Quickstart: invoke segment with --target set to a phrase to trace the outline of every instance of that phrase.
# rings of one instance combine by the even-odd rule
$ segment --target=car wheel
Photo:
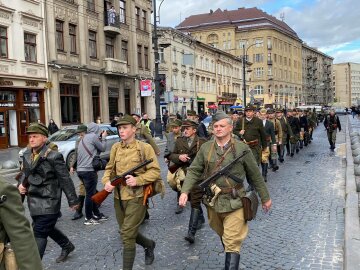
[[[67,157],[66,164],[68,168],[69,169],[70,169],[70,165],[73,164],[74,160],[75,162],[75,151],[73,151],[69,153]]]

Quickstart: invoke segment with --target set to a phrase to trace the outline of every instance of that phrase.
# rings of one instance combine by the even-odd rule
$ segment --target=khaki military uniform
[[[0,245],[6,244],[7,239],[9,239],[11,243],[11,248],[14,250],[16,259],[17,265],[21,270],[39,270],[43,269],[37,246],[32,229],[28,220],[25,216],[24,209],[19,192],[16,187],[6,183],[4,179],[0,177],[0,197],[4,196],[0,205]],[[0,269],[5,269],[4,258],[0,258]]]
[[[110,154],[110,159],[105,169],[104,175],[102,179],[102,183],[105,184],[115,175],[120,175],[139,164],[144,160],[153,159],[153,162],[135,172],[137,185],[136,187],[122,186],[118,189],[114,189],[114,204],[116,216],[119,225],[124,247],[131,250],[135,249],[135,243],[142,245],[143,247],[147,247],[152,244],[152,241],[143,236],[138,230],[145,216],[146,209],[146,205],[143,204],[143,186],[149,184],[161,178],[160,173],[160,169],[158,161],[153,149],[149,144],[136,140],[131,143],[126,145],[124,142],[118,142],[112,146]]]
[[[136,139],[150,144],[156,154],[158,154],[160,153],[160,149],[159,148],[156,144],[153,138],[150,133],[148,128],[144,125],[140,123],[137,123],[136,126],[137,130],[136,131]]]
[[[281,124],[279,120],[274,118],[275,119],[268,119],[268,121],[272,122],[274,126],[275,136],[275,144],[279,145],[279,141],[281,144],[283,140],[283,133]],[[276,160],[278,157],[277,147],[271,147],[270,150],[271,155],[271,159],[276,163]]]
[[[210,227],[221,237],[226,252],[230,252],[239,253],[243,242],[248,234],[248,225],[245,221],[242,206],[241,197],[245,195],[245,191],[243,185],[227,177],[220,177],[214,183],[222,189],[237,188],[239,196],[233,199],[230,193],[220,194],[212,207],[206,200],[204,202],[207,206]],[[241,142],[232,139],[223,149],[217,145],[216,141],[210,141],[203,144],[195,159],[187,171],[187,175],[182,188],[182,192],[189,193],[194,186],[202,181],[202,176],[205,170],[206,176],[210,176],[219,165],[218,162],[223,159],[221,166],[225,166],[230,163],[233,159],[246,151],[250,150],[248,146]],[[248,175],[251,179],[254,187],[260,196],[263,203],[269,200],[270,196],[253,155],[249,152],[231,168],[231,173],[244,181]]]

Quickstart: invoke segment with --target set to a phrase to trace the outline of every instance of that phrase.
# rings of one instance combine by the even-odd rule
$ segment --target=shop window
[[[76,124],[80,122],[80,106],[79,87],[78,85],[68,84],[60,84],[61,111],[62,123],[67,124]]]
[[[98,86],[92,86],[92,96],[93,110],[93,114],[94,122],[96,121],[97,117],[101,116],[100,111],[100,92],[99,94],[100,87]]]
[[[31,91],[24,91],[24,101],[27,102],[39,102],[39,92]]]
[[[109,87],[108,90],[109,114],[110,117],[112,117],[119,112],[118,108],[119,90],[118,88],[113,88]]]
[[[24,39],[25,55],[25,61],[30,62],[35,62],[37,61],[36,52],[36,35],[34,34],[26,33],[25,31],[24,35]]]
[[[16,93],[11,91],[1,91],[0,94],[0,102],[14,102],[16,99]]]
[[[7,32],[7,28],[5,27],[0,27],[0,58],[8,58],[8,44],[7,46],[8,41]]]

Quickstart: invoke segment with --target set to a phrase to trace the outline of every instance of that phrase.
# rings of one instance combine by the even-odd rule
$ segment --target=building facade
[[[201,42],[190,36],[173,28],[161,27],[158,31],[159,35],[160,57],[160,64],[159,68],[160,72],[161,84],[166,85],[163,89],[163,98],[162,109],[174,113],[178,112],[184,115],[187,110],[196,110],[199,114],[218,109],[229,110],[230,106],[235,105],[238,103],[242,104],[241,94],[242,76],[242,63],[238,58],[233,55]]]
[[[44,22],[44,1],[36,0],[31,1],[11,0],[3,0],[0,4],[0,112],[0,149],[15,146],[24,147],[27,143],[26,128],[31,122],[35,122],[39,119],[44,122],[47,109],[45,105],[47,96],[46,83],[47,82],[46,49]]]
[[[47,115],[47,119],[52,118],[60,125],[65,125],[90,122],[98,119],[102,122],[109,122],[116,113],[120,112],[127,113],[148,111],[151,117],[155,117],[150,113],[155,111],[154,96],[142,97],[140,91],[140,81],[153,79],[153,62],[151,33],[152,29],[150,24],[152,8],[151,0],[120,1],[110,0],[97,1],[93,0],[49,0],[45,2],[46,18],[46,31],[48,47],[50,107],[52,108]]]
[[[256,8],[240,8],[236,10],[224,10],[218,9],[205,14],[194,15],[187,18],[175,28],[181,31],[188,33],[198,40],[239,57],[243,57],[248,61],[252,63],[251,70],[251,79],[248,91],[248,95],[247,103],[251,101],[260,105],[272,104],[275,106],[294,107],[300,104],[300,95],[302,91],[301,45],[302,41],[292,29],[284,22]]]
[[[360,104],[360,63],[353,63],[349,62],[345,63],[334,64],[332,73],[333,77],[332,83],[335,95],[335,100],[338,105],[342,107],[359,106]]]
[[[331,81],[332,67],[333,58],[303,43],[302,48],[302,54],[303,84],[301,98],[301,105],[328,105],[332,104],[334,100],[334,96],[333,89]]]

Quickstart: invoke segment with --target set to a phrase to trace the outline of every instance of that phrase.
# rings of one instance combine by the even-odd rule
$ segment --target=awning
[[[217,109],[218,108],[217,105],[214,104],[206,106],[210,109]]]

